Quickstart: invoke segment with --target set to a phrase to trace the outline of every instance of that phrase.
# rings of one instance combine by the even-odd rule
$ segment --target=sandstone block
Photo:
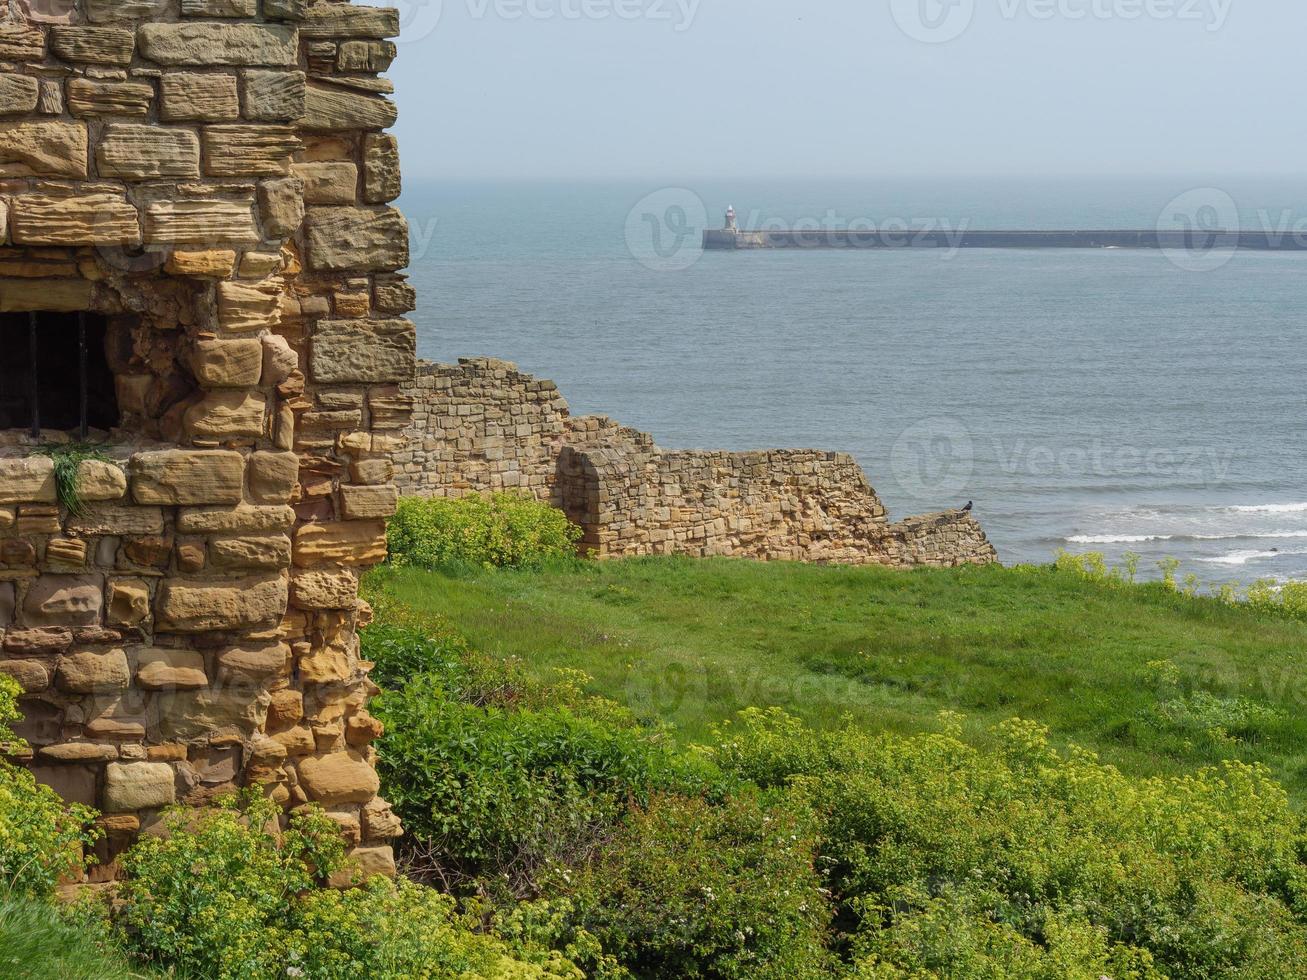
[[[414,327],[409,321],[401,319],[359,320],[320,321],[313,338],[310,359],[310,370],[314,381],[326,384],[341,383],[348,384],[397,382],[411,380],[416,370],[416,336]]]
[[[33,768],[32,773],[38,782],[49,787],[66,802],[90,806],[94,806],[96,802],[95,793],[96,784],[95,769],[89,765],[64,765],[54,766],[38,766]]]
[[[80,514],[70,518],[66,525],[69,532],[85,536],[106,535],[159,535],[165,530],[162,510],[158,507],[135,506],[127,503],[97,502],[87,504]]]
[[[255,533],[288,530],[294,525],[296,518],[295,512],[290,506],[258,506],[241,504],[233,508],[212,507],[183,509],[178,516],[178,530],[185,534]]]
[[[258,339],[225,340],[205,339],[196,342],[191,360],[192,371],[201,385],[208,388],[247,388],[259,385],[263,370],[264,346]]]
[[[351,480],[356,484],[367,485],[375,485],[389,483],[394,477],[394,466],[390,459],[374,459],[354,460],[350,465]]]
[[[186,410],[184,417],[184,428],[188,435],[197,439],[225,440],[260,437],[264,432],[266,403],[263,395],[256,391],[228,389],[206,391],[201,400]],[[229,499],[224,497],[202,502],[216,502]],[[203,501],[188,499],[189,504]]]
[[[165,271],[170,275],[180,277],[210,278],[223,279],[230,277],[235,272],[236,252],[231,250],[171,250],[165,265]]]
[[[224,329],[235,332],[247,332],[273,328],[280,323],[281,298],[283,285],[280,279],[273,279],[257,284],[238,282],[223,282],[218,286],[219,308],[219,322]]]
[[[270,697],[267,691],[243,689],[205,688],[200,690],[162,693],[157,697],[160,733],[166,738],[183,740],[221,732],[249,734],[260,729],[265,724]]]
[[[139,579],[112,579],[109,584],[108,592],[109,596],[108,621],[110,625],[125,626],[137,626],[149,619],[150,607],[150,592],[146,583]]]
[[[254,18],[257,14],[257,0],[181,0],[181,12],[184,17],[245,18]]]
[[[110,462],[102,460],[87,459],[80,461],[77,472],[77,484],[79,497],[86,502],[104,502],[118,500],[125,496],[127,487],[126,475],[120,467]]]
[[[397,9],[321,4],[309,9],[307,18],[300,28],[302,36],[307,39],[367,38],[383,39],[400,36],[399,15]]]
[[[226,245],[254,245],[262,239],[255,224],[251,202],[197,199],[191,200],[157,201],[146,208],[146,241],[152,244],[199,245],[214,248]]]
[[[307,15],[308,0],[264,0],[264,13],[266,18],[296,21],[302,21]]]
[[[354,802],[363,803],[375,797],[379,789],[379,782],[376,772],[363,756],[353,751],[348,751],[306,758],[298,763],[297,769],[300,782],[312,800],[326,804],[333,804]]]
[[[72,62],[119,65],[124,66],[130,64],[135,48],[136,37],[133,31],[121,28],[60,26],[50,28],[50,44],[52,52],[63,60]]]
[[[191,130],[131,124],[111,124],[106,129],[97,148],[97,165],[101,176],[137,180],[171,177],[199,177],[199,140]]]
[[[217,538],[210,542],[209,550],[212,567],[221,569],[278,569],[289,568],[291,561],[291,541],[283,534],[257,537]]]
[[[296,567],[305,568],[325,565],[366,566],[379,564],[386,559],[387,549],[384,521],[346,521],[302,525],[295,533],[294,558]]]
[[[139,687],[149,691],[192,690],[208,687],[208,683],[203,656],[196,651],[156,648],[142,648],[136,652],[137,671],[136,682]]]
[[[88,134],[86,124],[61,121],[0,123],[0,177],[60,177],[85,178],[88,174]]]
[[[13,199],[11,206],[11,234],[15,244],[72,246],[83,245],[136,245],[142,240],[137,210],[121,196],[106,192],[80,195],[23,194]]]
[[[299,369],[299,355],[284,337],[274,334],[269,334],[262,337],[263,355],[262,384],[270,386],[280,385]]]
[[[205,175],[221,177],[282,176],[290,174],[291,156],[301,148],[301,142],[294,128],[283,126],[269,126],[214,125],[205,127],[203,135],[205,159]]]
[[[395,838],[402,835],[403,831],[399,819],[393,812],[389,803],[379,798],[375,798],[365,803],[362,809],[364,839],[369,840],[379,840]]]
[[[99,624],[103,605],[103,579],[97,575],[45,575],[30,583],[23,601],[23,618],[25,626],[38,628],[92,626]]]
[[[42,748],[39,753],[40,759],[58,762],[100,762],[116,760],[120,755],[116,746],[89,742],[69,742]]]
[[[0,60],[25,62],[40,61],[45,58],[45,33],[39,28],[17,20],[0,21]]]
[[[57,674],[58,687],[66,692],[79,694],[108,693],[124,690],[130,685],[131,675],[125,652],[119,648],[105,651],[95,650],[83,650],[70,653],[60,659]]]
[[[330,877],[329,884],[334,888],[347,888],[364,883],[377,876],[392,878],[396,877],[397,871],[392,847],[388,846],[355,847],[348,855],[342,867]]]
[[[294,164],[294,173],[304,181],[304,196],[306,203],[313,205],[352,205],[356,203],[358,182],[358,167],[353,163],[337,161]]]
[[[26,694],[39,693],[46,690],[50,683],[49,671],[46,665],[39,661],[31,660],[0,660],[0,675],[6,675],[13,679]]]
[[[331,207],[310,209],[305,221],[309,267],[317,271],[389,271],[403,268],[409,264],[408,225],[399,212],[391,208],[377,209]]]
[[[22,458],[0,459],[0,504],[32,502],[53,503],[57,501],[57,491],[54,474],[54,462],[48,457],[37,456]]]
[[[211,582],[199,580],[175,579],[164,581],[156,605],[156,624],[159,631],[185,633],[240,630],[275,626],[285,613],[288,599],[287,580],[283,574],[272,577],[250,577],[239,582]]]
[[[357,602],[358,584],[355,574],[347,569],[335,570],[297,570],[291,576],[291,602],[298,608],[308,610],[349,610],[354,608]]]
[[[337,132],[360,130],[384,130],[394,125],[398,117],[396,105],[385,97],[311,81],[306,90],[304,114],[299,124],[308,131]]]
[[[236,76],[227,74],[169,72],[164,75],[161,82],[162,99],[160,117],[165,122],[184,121],[227,122],[239,119],[240,112]]]
[[[364,140],[364,200],[371,204],[381,204],[390,202],[400,197],[402,190],[402,183],[398,141],[391,134],[369,134]]]
[[[302,180],[294,176],[279,180],[265,180],[259,184],[259,205],[265,230],[269,236],[286,237],[295,233],[303,223],[305,214]]]
[[[254,680],[263,681],[281,676],[286,672],[289,663],[291,652],[287,644],[278,644],[240,646],[227,648],[220,652],[217,659],[220,671],[223,675],[234,674]],[[273,704],[277,704],[277,698],[274,694]]]
[[[265,122],[289,122],[297,120],[304,114],[306,101],[306,80],[303,72],[251,71],[244,74],[244,115],[247,119]]]
[[[294,67],[298,58],[298,36],[295,29],[278,25],[191,23],[185,24],[152,23],[142,25],[139,32],[139,43],[142,56],[159,64],[182,66],[255,66]]]
[[[106,765],[104,799],[104,810],[113,813],[124,813],[170,806],[176,801],[175,788],[175,774],[173,768],[165,763],[139,762],[112,762]]]
[[[165,450],[137,454],[131,461],[133,475],[132,486],[134,498],[140,504],[176,505],[181,504],[238,504],[243,496],[244,460],[238,452]]]
[[[388,71],[397,56],[397,47],[393,42],[373,40],[347,40],[339,45],[336,64],[339,71],[348,72],[382,73]]]
[[[250,495],[255,502],[266,504],[285,504],[289,502],[299,479],[299,456],[294,453],[257,452],[250,455],[247,469]]]
[[[57,312],[73,312],[84,311],[90,307],[94,296],[94,283],[81,280],[55,279],[0,279],[0,312],[25,312],[34,311]]]
[[[32,112],[36,110],[39,94],[39,84],[36,79],[24,75],[0,73],[0,115],[18,115]]]
[[[47,542],[45,558],[48,567],[66,571],[84,569],[87,557],[87,545],[85,541],[77,538],[53,538]],[[59,526],[57,516],[53,522],[54,526],[52,530],[58,532]],[[19,518],[20,531],[23,519]]]
[[[148,114],[154,99],[154,88],[149,83],[76,78],[69,80],[67,87],[67,103],[69,111],[75,116],[82,117],[115,116],[131,116],[144,117]]]
[[[381,486],[341,486],[340,493],[343,516],[348,520],[362,520],[392,517],[396,511],[398,502],[398,490],[393,486],[383,485]]]
[[[92,23],[109,23],[153,18],[163,15],[168,5],[168,0],[85,0],[87,18]]]

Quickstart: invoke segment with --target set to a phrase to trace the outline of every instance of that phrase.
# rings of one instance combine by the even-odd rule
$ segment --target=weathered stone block
[[[93,626],[99,624],[103,605],[103,581],[100,575],[45,575],[31,582],[23,601],[23,622],[27,627],[66,627]]]
[[[284,534],[258,537],[216,538],[209,543],[210,564],[217,569],[287,569],[291,562],[291,541]]]
[[[334,888],[349,888],[379,876],[393,878],[397,875],[397,870],[392,847],[388,846],[355,847],[347,856],[343,866],[330,876],[329,884]]]
[[[220,652],[217,659],[220,671],[223,675],[234,674],[253,680],[262,681],[278,677],[287,672],[291,654],[288,644],[279,644],[254,645],[231,647]]]
[[[299,456],[294,453],[255,452],[249,457],[247,473],[251,500],[265,504],[285,504],[290,501],[299,478]]]
[[[292,155],[300,149],[301,143],[296,130],[290,127],[263,125],[257,126],[221,125],[205,127],[203,135],[206,175],[219,177],[282,176],[289,174]]]
[[[372,40],[348,40],[339,44],[336,66],[340,72],[382,73],[388,71],[397,56],[397,47],[393,42]]]
[[[11,234],[15,244],[72,246],[83,245],[135,245],[142,240],[137,210],[121,196],[106,192],[80,195],[25,194],[13,199],[11,207]]]
[[[297,766],[299,781],[313,801],[330,804],[368,801],[377,795],[379,784],[377,774],[362,755],[352,750],[302,759]]]
[[[104,502],[87,503],[80,514],[68,519],[67,528],[70,532],[86,536],[103,535],[159,535],[165,530],[162,510],[158,507],[135,506],[127,503],[120,504]]]
[[[224,340],[206,339],[197,341],[191,359],[191,366],[198,382],[206,388],[247,388],[259,385],[263,370],[264,345],[257,339]]]
[[[261,392],[235,389],[220,389],[206,392],[198,402],[186,410],[184,417],[184,429],[191,438],[206,440],[227,440],[259,437],[264,433],[266,401]],[[191,500],[186,503],[209,502],[220,502],[217,498],[205,501]]]
[[[181,12],[184,17],[245,18],[255,18],[258,10],[257,0],[181,0]]]
[[[251,70],[244,73],[244,117],[250,120],[265,122],[289,122],[297,120],[304,114],[306,102],[306,80],[303,72],[284,72]]]
[[[78,694],[109,693],[124,690],[130,685],[131,675],[125,652],[120,649],[105,650],[83,650],[70,653],[60,659],[57,672],[57,684],[62,691]]]
[[[385,525],[383,521],[347,521],[310,524],[299,527],[295,533],[294,556],[295,566],[303,568],[325,565],[370,566],[384,562],[387,552]]]
[[[87,543],[83,540],[75,538],[52,538],[47,543],[45,557],[46,567],[64,571],[74,571],[83,569],[86,565],[87,553]],[[58,532],[59,524],[57,516],[53,520],[53,527],[49,529]],[[24,529],[21,517],[19,523],[20,530]]]
[[[136,37],[133,31],[122,28],[57,26],[50,28],[50,44],[52,52],[65,61],[100,64],[127,65],[131,62],[135,48]]]
[[[8,61],[31,62],[44,60],[45,55],[45,32],[39,28],[20,21],[10,20],[0,23],[0,60]]]
[[[234,250],[171,250],[165,265],[165,270],[170,276],[222,279],[230,277],[234,273],[237,255]]]
[[[157,201],[147,207],[145,240],[150,244],[201,245],[212,248],[228,245],[254,245],[262,239],[254,220],[251,201],[202,200]]]
[[[340,610],[353,609],[357,602],[358,584],[356,576],[350,569],[335,570],[298,570],[293,573],[291,579],[291,603],[298,608],[309,610]]]
[[[126,494],[127,485],[126,476],[122,468],[111,462],[100,460],[88,459],[80,461],[77,471],[77,485],[79,498],[85,502],[103,502],[119,500]]]
[[[185,534],[243,533],[253,533],[288,530],[294,525],[296,518],[295,511],[290,506],[257,506],[242,504],[233,508],[207,507],[182,510],[178,516],[178,530]]]
[[[226,330],[234,332],[245,332],[274,328],[280,321],[280,313],[283,284],[280,279],[272,279],[261,283],[227,282],[219,284],[218,291],[220,324]]]
[[[88,20],[93,23],[109,23],[158,17],[164,14],[168,5],[168,0],[84,0]]]
[[[52,458],[40,456],[22,458],[0,459],[0,504],[32,502],[53,503],[58,499]]]
[[[167,177],[199,177],[199,140],[191,130],[141,125],[111,124],[106,129],[97,148],[97,166],[101,176],[137,180]]]
[[[141,579],[111,579],[108,589],[109,600],[107,621],[110,625],[125,626],[137,626],[149,619],[150,607],[150,593],[148,585]]]
[[[325,4],[320,4],[309,9],[307,18],[300,28],[302,37],[308,39],[353,38],[370,38],[381,39],[398,37],[400,32],[399,15],[397,9]]]
[[[194,690],[208,687],[208,679],[205,669],[204,657],[196,651],[156,648],[140,648],[135,654],[137,665],[136,684],[144,689],[153,691],[180,690]]]
[[[186,66],[269,66],[294,67],[298,57],[297,33],[295,29],[278,25],[197,23],[189,24],[152,23],[142,25],[139,32],[139,43],[142,56],[159,64]]]
[[[39,693],[46,690],[49,686],[50,682],[48,667],[43,662],[32,660],[0,660],[0,675],[6,675],[14,680],[25,693]]]
[[[70,742],[46,747],[40,750],[39,755],[43,760],[62,762],[100,762],[116,760],[120,755],[116,746],[87,742]]]
[[[259,184],[259,204],[265,231],[271,237],[287,237],[295,233],[304,222],[305,211],[303,182],[296,176],[278,180],[265,180]]]
[[[67,103],[69,111],[75,116],[82,117],[115,116],[133,116],[144,117],[148,114],[154,98],[154,87],[147,83],[137,82],[77,78],[69,80],[67,87]]]
[[[404,268],[409,262],[408,224],[398,210],[332,207],[311,209],[305,219],[309,266],[316,271],[389,271]]]
[[[294,173],[304,181],[304,200],[312,205],[352,205],[356,203],[358,190],[358,168],[354,163],[335,161],[294,164]]]
[[[265,723],[270,696],[266,691],[239,686],[230,688],[220,686],[185,692],[169,692],[158,695],[159,729],[164,738],[192,739],[202,735],[230,732],[246,735],[257,731]]]
[[[0,177],[55,177],[86,178],[88,174],[88,131],[85,123],[60,121],[0,123]]]
[[[156,604],[156,625],[159,631],[185,633],[240,630],[277,625],[285,613],[288,597],[286,576],[279,575],[274,577],[250,577],[239,582],[215,582],[180,579],[170,579],[161,584],[159,597]]]
[[[94,296],[94,283],[81,280],[55,279],[0,279],[0,313],[39,311],[50,312],[77,312],[89,309]]]
[[[0,73],[0,115],[15,115],[33,112],[37,106],[39,94],[39,84],[37,80],[28,76],[8,73]]]
[[[284,337],[274,334],[269,334],[261,337],[264,352],[262,381],[264,385],[277,386],[289,379],[299,368],[299,355]]]
[[[240,113],[236,76],[227,74],[171,72],[164,75],[161,81],[162,102],[160,116],[165,121],[193,121],[224,122],[238,120]]]
[[[397,382],[411,380],[416,370],[416,336],[414,327],[409,321],[401,319],[320,321],[313,337],[310,358],[310,373],[316,382],[327,384],[340,383],[352,384]]]
[[[371,204],[388,203],[400,197],[402,190],[402,182],[398,143],[395,137],[389,134],[369,134],[364,140],[364,200]]]
[[[32,774],[38,782],[52,789],[60,798],[69,803],[93,806],[97,803],[96,796],[96,776],[94,767],[82,765],[34,766]]]
[[[136,454],[131,460],[133,496],[138,504],[239,504],[243,495],[244,459],[238,452],[163,450]]]
[[[124,813],[170,806],[176,801],[174,769],[166,763],[138,762],[111,762],[105,768],[104,810],[111,813]]]
[[[374,519],[392,517],[396,511],[398,502],[398,490],[393,486],[342,486],[340,490],[342,514],[347,520]]]
[[[398,117],[396,105],[385,97],[311,81],[307,86],[304,115],[299,124],[307,131],[334,132],[360,130],[384,130],[394,125]]]

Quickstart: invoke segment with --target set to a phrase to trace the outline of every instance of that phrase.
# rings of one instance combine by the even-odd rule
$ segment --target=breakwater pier
[[[1307,251],[1307,241],[1303,236],[1262,231],[1140,230],[1030,230],[886,229],[874,230],[822,229],[752,231],[728,228],[705,230],[702,241],[704,250],[942,248],[1037,249],[1065,248],[1070,249],[1171,249],[1200,252],[1222,249],[1245,249],[1263,251]]]

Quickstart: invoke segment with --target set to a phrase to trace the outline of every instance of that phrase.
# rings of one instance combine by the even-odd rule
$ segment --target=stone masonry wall
[[[109,461],[82,464],[83,512],[59,506],[51,461],[32,455],[29,435],[0,432],[0,669],[20,681],[33,771],[66,797],[99,807],[107,833],[93,880],[113,878],[116,855],[170,803],[202,805],[239,787],[256,786],[289,809],[313,800],[327,808],[352,844],[355,867],[393,872],[389,842],[400,830],[378,790],[370,744],[382,731],[365,707],[373,691],[355,634],[371,613],[357,595],[358,573],[385,557],[384,525],[397,500],[389,456],[402,446],[411,403],[398,387],[414,375],[413,294],[399,271],[408,262],[407,223],[392,206],[401,188],[390,83],[380,76],[395,56],[398,12],[333,0],[0,0],[0,313],[87,312],[108,318],[105,356],[116,378],[121,425],[91,437],[106,444]],[[40,442],[67,441],[68,434],[46,431]]]
[[[407,446],[396,455],[397,481],[402,493],[426,496],[453,496],[509,490],[525,492],[561,508],[584,530],[583,547],[599,557],[670,554],[863,564],[951,566],[995,561],[995,551],[970,513],[951,511],[890,523],[882,504],[851,455],[807,450],[775,450],[744,453],[660,450],[648,436],[599,416],[573,417],[554,384],[522,373],[511,362],[469,358],[456,365],[421,365],[416,382],[403,387],[416,403]]]

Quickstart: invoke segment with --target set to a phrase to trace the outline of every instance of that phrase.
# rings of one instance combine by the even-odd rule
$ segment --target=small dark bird
[[[968,502],[962,509],[963,512],[971,512],[974,505],[972,501],[968,501]]]

